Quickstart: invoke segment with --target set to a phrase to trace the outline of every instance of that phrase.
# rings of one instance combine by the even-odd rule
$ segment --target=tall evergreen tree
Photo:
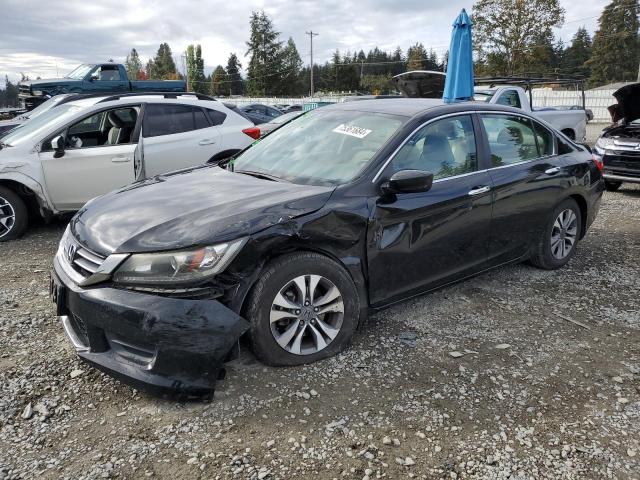
[[[421,70],[425,70],[425,61],[427,54],[425,47],[422,43],[417,43],[413,46],[409,47],[407,54],[407,71]]]
[[[564,19],[564,11],[557,0],[480,0],[473,6],[474,36],[474,45],[480,58],[486,65],[490,74],[509,74],[520,73],[530,70],[530,64],[534,55],[533,47],[546,43],[552,32],[552,28],[562,26]]]
[[[150,62],[148,65],[150,67],[148,71],[149,77],[153,79],[173,79],[178,77],[170,46],[166,43],[161,43],[155,57]]]
[[[586,64],[590,58],[592,53],[592,40],[588,32],[585,27],[580,27],[572,39],[570,46],[565,49],[563,56],[563,68],[566,73],[571,74],[578,74],[586,77],[590,77],[590,69]]]
[[[125,68],[127,72],[129,79],[134,80],[139,80],[142,70],[142,63],[139,57],[139,55],[136,49],[134,47],[127,56],[125,62]]]
[[[191,91],[204,94],[208,93],[209,89],[204,72],[204,61],[202,57],[202,51],[200,45],[195,46],[192,44],[187,46],[186,55],[187,80]]]
[[[592,72],[590,83],[594,85],[599,85],[615,81],[637,80],[640,54],[638,31],[639,27],[638,15],[640,11],[638,0],[612,0],[604,9],[598,21],[599,27],[594,36],[592,57],[587,63]]]
[[[242,67],[238,58],[235,53],[231,53],[227,62],[227,65],[225,70],[228,82],[226,86],[228,87],[228,95],[241,95],[244,89],[243,82],[241,74],[241,69]]]
[[[283,73],[282,56],[282,44],[278,39],[279,33],[275,29],[271,20],[264,11],[253,11],[250,18],[250,39],[246,43],[248,48],[246,53],[250,58],[247,75],[247,89],[249,94],[257,96],[276,93],[280,88],[280,81]]]
[[[283,71],[280,84],[279,93],[283,95],[298,95],[305,91],[305,88],[301,86],[300,76],[302,65],[302,61],[294,41],[290,36],[286,45],[282,51],[281,57]]]
[[[218,65],[213,72],[211,76],[210,89],[210,94],[216,96],[222,96],[228,94],[229,90],[229,84],[227,74],[224,68],[220,65]]]

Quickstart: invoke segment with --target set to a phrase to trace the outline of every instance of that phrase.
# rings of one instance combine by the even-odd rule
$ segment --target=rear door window
[[[485,114],[481,116],[481,120],[487,135],[491,156],[491,163],[493,167],[504,166],[519,163],[525,161],[532,160],[539,157],[535,134],[533,129],[532,122],[526,118],[514,115],[501,115]]]
[[[535,121],[532,121],[533,124],[537,142],[539,156],[542,157],[550,156],[554,154],[554,135],[546,128],[542,125]]]
[[[500,105],[510,106],[517,108],[521,108],[521,104],[520,99],[518,93],[514,90],[507,90],[501,94],[496,103]]]
[[[143,136],[147,138],[181,133],[209,127],[210,125],[201,109],[185,105],[169,104],[148,104],[145,110],[145,116],[143,124]]]

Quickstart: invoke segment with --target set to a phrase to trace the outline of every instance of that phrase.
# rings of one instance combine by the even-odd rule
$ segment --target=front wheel
[[[357,291],[350,276],[340,264],[320,254],[304,252],[280,257],[266,267],[250,296],[248,306],[245,310],[245,317],[251,322],[250,333],[251,342],[255,355],[266,364],[280,366],[301,365],[334,355],[347,346],[357,328],[360,308]]]
[[[0,242],[12,240],[20,237],[24,232],[28,223],[28,212],[25,204],[21,198],[13,191],[5,187],[0,187]]]
[[[544,230],[535,248],[530,260],[534,266],[549,270],[557,269],[565,265],[575,253],[578,241],[582,233],[581,212],[575,200],[569,198],[558,205],[550,215]]]
[[[614,192],[618,190],[622,184],[622,182],[610,181],[605,180],[605,187],[607,191]]]

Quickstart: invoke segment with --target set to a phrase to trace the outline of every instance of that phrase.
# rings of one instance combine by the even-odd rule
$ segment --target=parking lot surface
[[[0,478],[216,478],[269,479],[480,478],[529,479],[640,478],[640,188],[624,185],[618,193],[606,193],[598,219],[567,268],[549,273],[524,265],[512,265],[398,305],[373,316],[356,336],[353,345],[339,356],[304,367],[267,369],[246,352],[229,365],[227,379],[219,383],[213,402],[180,403],[158,399],[136,391],[80,362],[64,335],[48,297],[48,271],[65,223],[35,226],[22,240],[0,244]]]

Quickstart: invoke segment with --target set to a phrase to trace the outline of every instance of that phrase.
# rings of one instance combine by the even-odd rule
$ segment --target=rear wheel
[[[28,212],[25,204],[21,198],[13,191],[5,187],[0,187],[0,242],[11,240],[20,237],[24,232],[28,223]]]
[[[610,181],[605,180],[605,187],[607,191],[609,191],[614,192],[618,190],[622,184],[622,182]]]
[[[256,356],[266,364],[283,366],[306,364],[336,354],[348,345],[357,327],[360,309],[358,295],[352,279],[342,266],[321,254],[305,252],[281,257],[268,265],[253,290],[244,316],[251,322],[250,333],[251,343]]]
[[[533,265],[541,268],[550,270],[559,268],[565,265],[575,253],[578,241],[581,235],[581,211],[574,199],[567,199],[557,206],[549,217],[548,221],[530,260]]]

